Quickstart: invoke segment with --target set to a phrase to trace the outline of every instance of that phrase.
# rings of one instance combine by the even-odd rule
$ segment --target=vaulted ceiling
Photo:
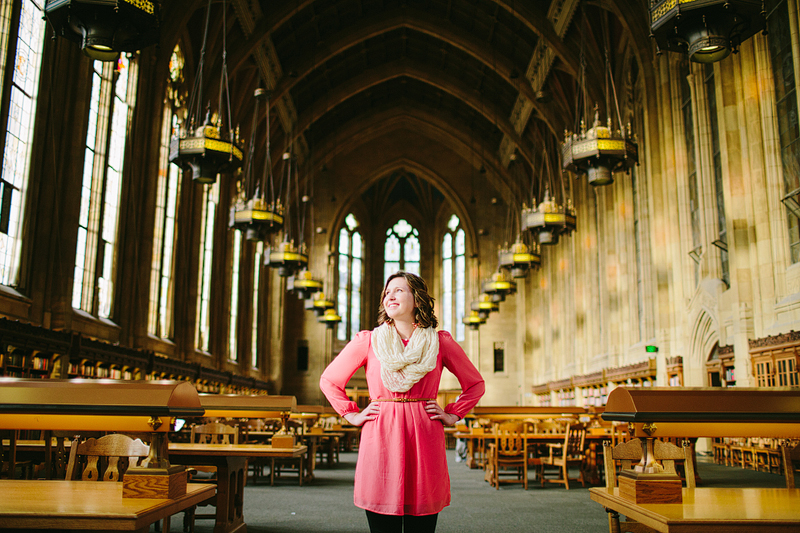
[[[390,124],[402,124],[461,155],[471,166],[489,171],[508,194],[520,196],[540,174],[542,153],[557,162],[557,148],[566,130],[576,130],[576,115],[597,103],[604,112],[608,102],[607,64],[618,87],[650,61],[641,57],[652,49],[647,34],[647,6],[643,0],[218,0],[209,5],[208,0],[175,0],[162,3],[162,50],[171,50],[179,43],[187,60],[186,74],[191,83],[198,67],[208,10],[210,14],[203,77],[207,96],[216,93],[223,68],[223,49],[230,84],[233,120],[248,137],[254,106],[253,91],[259,87],[270,89],[272,147],[276,156],[287,147],[319,167],[332,158],[367,141],[370,134]],[[580,73],[585,72],[584,98],[578,99]]]

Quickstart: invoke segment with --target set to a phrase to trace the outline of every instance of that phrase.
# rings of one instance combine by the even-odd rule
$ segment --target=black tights
[[[371,533],[402,533],[405,528],[405,533],[435,533],[438,514],[420,516],[406,515],[387,515],[366,511],[366,513]]]

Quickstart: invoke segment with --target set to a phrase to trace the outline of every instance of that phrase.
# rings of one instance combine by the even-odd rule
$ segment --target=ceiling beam
[[[532,166],[532,158],[530,152],[523,144],[521,138],[514,129],[512,124],[497,107],[480,99],[471,88],[464,86],[463,82],[440,71],[405,60],[398,60],[367,71],[336,88],[326,95],[323,105],[315,106],[298,117],[297,128],[293,134],[293,139],[300,135],[315,122],[335,107],[353,96],[373,87],[399,77],[408,77],[432,86],[462,101],[495,125],[504,134],[517,144],[521,156]]]

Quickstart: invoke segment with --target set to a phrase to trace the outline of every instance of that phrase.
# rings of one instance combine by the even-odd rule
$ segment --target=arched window
[[[418,231],[404,219],[400,219],[396,224],[387,230],[384,251],[384,280],[399,269],[420,275],[420,244]]]
[[[214,231],[214,223],[219,200],[219,184],[220,180],[216,180],[214,184],[204,185],[201,222],[201,243],[198,285],[197,324],[196,333],[196,348],[208,353],[211,327],[210,318],[210,295],[213,257]]]
[[[442,282],[443,292],[441,301],[442,306],[440,311],[443,329],[451,333],[457,341],[464,341],[465,327],[462,320],[465,312],[465,273],[466,269],[465,254],[466,250],[465,241],[465,232],[460,226],[459,218],[454,213],[449,220],[442,242]]]
[[[30,144],[32,139],[45,26],[41,5],[31,0],[23,0],[19,11],[12,9],[14,2],[3,2],[0,14],[0,62],[5,68],[0,70],[0,81],[10,89],[10,104],[5,116],[0,118],[0,123],[5,124],[5,134],[1,137],[3,157],[0,179],[0,284],[16,286],[20,283],[19,276],[20,247],[22,239],[22,221],[24,213],[24,200],[27,195],[28,173],[30,158]],[[10,83],[6,84],[5,79],[10,76]]]
[[[148,318],[148,332],[156,337],[169,338],[173,336],[172,323],[174,291],[174,259],[176,247],[178,202],[182,173],[178,166],[169,162],[169,146],[172,135],[178,126],[178,114],[180,107],[179,92],[171,89],[182,82],[184,61],[180,48],[176,45],[170,61],[170,86],[162,120],[158,181],[157,185],[150,285],[150,294]]]
[[[337,295],[338,313],[342,318],[337,330],[337,338],[342,341],[351,340],[360,329],[361,294],[363,247],[363,241],[358,229],[358,221],[352,213],[345,218],[345,226],[339,231],[338,260],[338,291]]]
[[[109,318],[112,310],[116,271],[117,231],[120,202],[122,172],[128,125],[134,107],[136,80],[136,63],[123,54],[117,61],[111,62],[94,61],[88,130],[86,141],[74,278],[72,306],[104,318]]]
[[[234,230],[233,255],[231,281],[230,309],[229,330],[229,352],[228,357],[231,362],[238,362],[238,316],[239,298],[240,264],[242,248],[241,230]]]
[[[262,290],[261,284],[262,280],[261,272],[264,267],[263,262],[263,253],[264,243],[261,241],[257,241],[253,262],[254,281],[253,279],[252,321],[251,328],[252,332],[251,343],[251,368],[256,369],[260,368],[259,360],[259,336],[258,334],[261,314],[260,310],[264,308],[260,305],[260,294],[267,294],[267,290]],[[265,286],[269,277],[263,277]]]

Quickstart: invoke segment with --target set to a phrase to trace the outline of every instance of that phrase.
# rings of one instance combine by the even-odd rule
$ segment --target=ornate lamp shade
[[[289,278],[287,285],[288,290],[297,294],[299,298],[305,300],[309,299],[311,295],[323,289],[323,282],[312,278],[312,274],[307,270],[303,270]]]
[[[495,312],[499,311],[499,303],[492,301],[491,295],[483,293],[478,300],[472,302],[470,307],[472,311],[476,311],[482,319],[487,320],[491,312]]]
[[[46,0],[45,5],[45,13],[47,18],[54,27],[55,33],[80,44],[83,53],[94,60],[113,61],[119,57],[120,52],[135,52],[159,41],[159,2],[144,0]]]
[[[567,134],[562,145],[562,154],[563,168],[578,174],[587,174],[589,184],[595,186],[601,186],[613,183],[613,172],[626,170],[638,162],[638,148],[636,143],[632,142],[630,131],[626,135],[624,131],[612,131],[610,117],[607,126],[600,125],[599,116],[596,111],[592,128],[587,131],[582,120],[580,134]]]
[[[472,329],[477,330],[480,326],[486,322],[486,318],[481,318],[478,311],[473,310],[467,315],[462,318],[462,323],[471,328]]]
[[[512,278],[525,278],[528,272],[531,268],[540,266],[541,262],[541,256],[537,242],[531,248],[519,240],[510,247],[499,250],[499,264],[500,268],[510,271]]]
[[[507,273],[503,270],[493,273],[491,280],[483,282],[482,287],[483,292],[490,295],[493,302],[498,303],[504,301],[507,295],[516,293],[517,289],[516,282],[512,281]]]
[[[205,123],[195,131],[193,135],[176,135],[171,138],[169,161],[186,170],[191,168],[193,181],[204,184],[215,183],[217,173],[230,172],[241,167],[243,158],[243,153],[235,134],[230,141],[222,138],[220,126],[211,123],[210,115],[207,115]]]
[[[325,293],[321,291],[316,293],[312,299],[307,299],[305,303],[305,309],[314,311],[319,318],[329,309],[333,309],[336,303],[326,298]]]
[[[284,277],[288,277],[308,264],[308,257],[305,252],[304,245],[299,250],[293,241],[285,241],[280,243],[276,249],[270,251],[266,258],[266,262],[270,267],[277,268],[279,276]]]
[[[546,190],[544,200],[534,209],[523,208],[521,214],[523,230],[528,230],[534,233],[540,245],[554,245],[558,243],[561,234],[570,234],[576,228],[576,217],[569,198],[566,206],[558,205],[549,195],[549,191]]]
[[[682,0],[678,3],[674,0],[651,0],[650,15],[651,36],[655,39],[659,50],[687,53],[690,60],[702,63],[709,63],[721,60],[737,50],[739,45],[759,31],[765,30],[765,14],[762,0]]]
[[[268,203],[265,199],[256,197],[248,199],[241,195],[231,209],[231,226],[244,232],[247,239],[253,241],[264,241],[271,235],[279,231],[283,226],[284,221],[282,205],[278,201],[276,204]]]
[[[332,329],[338,325],[342,320],[341,316],[337,314],[335,308],[326,309],[322,315],[318,317],[318,321],[325,324],[328,329]]]

